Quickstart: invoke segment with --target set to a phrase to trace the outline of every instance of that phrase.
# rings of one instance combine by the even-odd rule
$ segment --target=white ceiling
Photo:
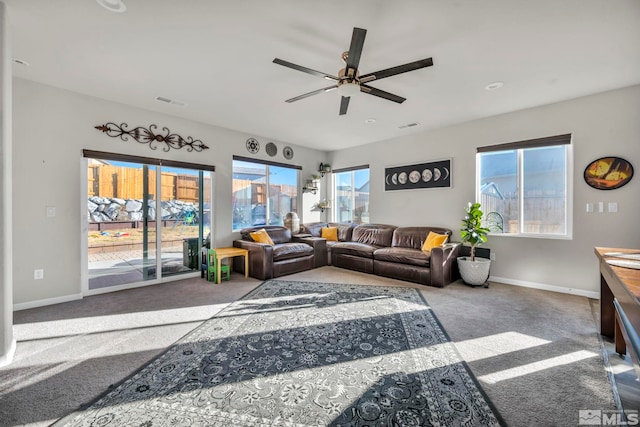
[[[339,149],[640,83],[640,1],[636,0],[352,0],[332,1],[292,0],[124,0],[128,11],[120,14],[107,11],[92,0],[3,0],[8,6],[12,29],[13,57],[29,62],[30,66],[13,65],[15,76],[94,96],[286,142],[324,150]],[[271,63],[276,57],[335,76],[342,67],[341,52],[348,50],[352,32],[354,26],[368,29],[359,69],[364,74],[432,56],[435,66],[383,79],[370,85],[407,98],[403,105],[365,94],[352,97],[347,116],[338,116],[340,97],[335,90],[288,104],[283,100],[331,85],[327,80]],[[155,100],[156,95],[187,103],[186,107],[164,104]],[[495,81],[504,81],[503,88],[488,92],[484,86]],[[401,125],[419,121],[420,127],[398,129]],[[364,122],[371,118],[377,119],[372,125]]]

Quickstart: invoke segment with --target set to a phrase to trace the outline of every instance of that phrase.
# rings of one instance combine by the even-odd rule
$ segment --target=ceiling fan
[[[326,79],[336,83],[333,85],[285,100],[289,103],[294,102],[318,94],[331,91],[337,89],[342,96],[339,114],[342,115],[346,114],[351,96],[359,92],[380,97],[394,102],[403,103],[406,99],[397,95],[372,87],[366,83],[395,75],[431,66],[433,62],[432,58],[428,58],[366,74],[360,75],[358,67],[367,30],[354,27],[349,51],[343,52],[342,59],[346,64],[345,68],[340,70],[337,77],[305,67],[277,58],[273,59],[274,63]]]

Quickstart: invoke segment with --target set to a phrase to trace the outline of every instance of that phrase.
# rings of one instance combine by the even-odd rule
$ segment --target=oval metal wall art
[[[627,184],[632,179],[634,171],[633,166],[626,160],[619,157],[604,157],[593,161],[584,169],[584,180],[591,187],[602,190],[611,190],[619,188]]]

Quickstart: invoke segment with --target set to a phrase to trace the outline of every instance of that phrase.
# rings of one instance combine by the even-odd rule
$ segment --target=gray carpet
[[[153,426],[261,426],[265,425],[408,426],[498,426],[499,421],[422,296],[417,290],[410,288],[269,280],[238,302],[234,303],[177,342],[167,352],[87,408],[70,415],[54,426],[115,426],[130,425]]]
[[[600,355],[596,325],[589,311],[589,302],[586,298],[492,283],[490,289],[470,288],[457,282],[442,290],[332,267],[324,267],[288,276],[286,280],[330,282],[390,286],[413,286],[425,297],[491,401],[510,426],[577,426],[579,409],[615,410],[611,391]],[[190,279],[154,286],[89,297],[84,300],[16,312],[14,329],[18,344],[12,365],[0,369],[0,426],[46,426],[86,404],[160,354],[181,337],[259,285],[260,281],[233,273],[231,281],[217,285],[198,279]]]

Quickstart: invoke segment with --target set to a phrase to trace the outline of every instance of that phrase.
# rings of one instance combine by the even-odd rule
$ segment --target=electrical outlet
[[[34,272],[34,280],[42,280],[44,277],[44,270],[42,269],[35,269]]]
[[[496,254],[495,252],[491,252],[490,255],[490,260],[495,261],[496,259]]]

